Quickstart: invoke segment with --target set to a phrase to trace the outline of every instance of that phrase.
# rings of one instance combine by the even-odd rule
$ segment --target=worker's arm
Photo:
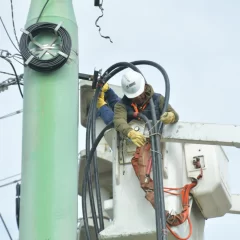
[[[101,106],[98,110],[97,115],[97,117],[101,117],[105,124],[107,125],[113,121],[113,117],[114,113],[113,112],[107,105],[105,105]]]
[[[120,101],[120,99],[116,93],[115,93],[113,89],[109,88],[105,93],[105,98],[109,106],[113,111],[114,109],[114,107],[116,103]]]
[[[116,103],[114,109],[114,125],[115,129],[121,133],[126,136],[128,136],[128,133],[132,130],[133,130],[129,124],[127,122],[127,113],[125,105],[124,105],[121,103]]]
[[[170,112],[174,114],[174,118],[172,122],[170,123],[174,123],[178,122],[179,118],[179,117],[178,113],[174,110],[170,104],[168,104],[168,108],[167,108],[166,112]],[[164,101],[165,98],[162,96],[160,96],[160,109],[162,112]]]

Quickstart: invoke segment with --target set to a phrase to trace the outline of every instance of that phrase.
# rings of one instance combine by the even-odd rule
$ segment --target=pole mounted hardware
[[[55,24],[47,22],[41,22],[32,25],[26,29],[20,29],[23,33],[20,40],[20,49],[22,56],[24,60],[24,64],[34,70],[40,72],[48,72],[56,70],[62,67],[67,61],[69,57],[71,52],[72,44],[71,38],[69,34],[66,29],[61,26],[62,22]],[[47,43],[41,44],[39,42],[43,36],[48,36]]]

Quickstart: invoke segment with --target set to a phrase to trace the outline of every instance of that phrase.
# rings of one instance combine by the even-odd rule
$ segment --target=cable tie
[[[67,58],[68,58],[68,55],[62,52],[63,51],[58,51],[58,55],[59,54],[64,57]]]
[[[21,28],[20,30],[27,35],[29,35],[30,32],[26,30]]]
[[[29,64],[34,57],[32,54],[27,60],[25,63],[27,66]]]
[[[57,32],[61,26],[63,22],[61,21],[56,27],[54,30],[55,34],[57,34]]]

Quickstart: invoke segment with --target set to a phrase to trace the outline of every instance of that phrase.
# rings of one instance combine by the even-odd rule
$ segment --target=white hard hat
[[[145,84],[145,80],[141,74],[135,71],[131,70],[124,74],[121,81],[122,89],[125,95],[129,98],[134,98],[140,95],[144,92]]]

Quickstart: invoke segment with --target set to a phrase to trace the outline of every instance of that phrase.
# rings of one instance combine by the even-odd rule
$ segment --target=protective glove
[[[169,124],[174,123],[175,119],[175,114],[171,112],[166,112],[161,116],[160,120],[165,124]]]
[[[97,105],[97,107],[98,109],[102,107],[102,106],[107,104],[104,99],[104,92],[101,92],[98,98]]]
[[[127,135],[136,146],[140,147],[144,145],[146,141],[146,139],[143,134],[137,131],[133,130],[132,130],[127,134],[129,135]]]
[[[109,90],[109,84],[107,83],[106,82],[102,88],[102,92],[104,93]]]

